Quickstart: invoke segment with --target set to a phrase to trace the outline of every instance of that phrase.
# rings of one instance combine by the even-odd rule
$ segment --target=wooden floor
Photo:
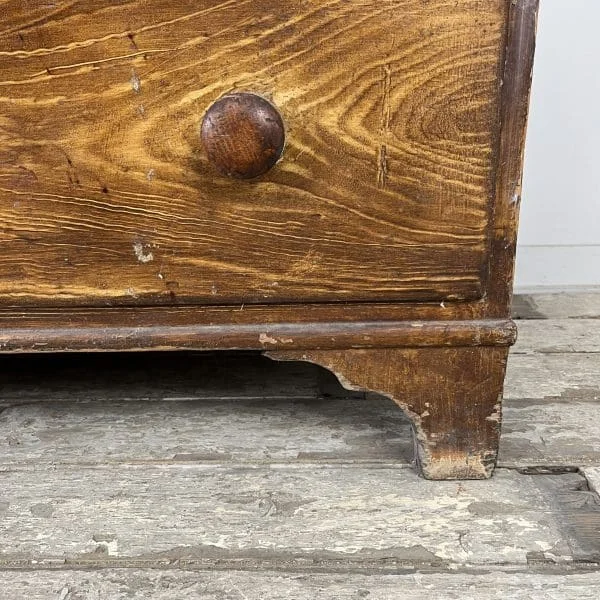
[[[517,297],[514,308],[521,335],[509,361],[500,466],[492,480],[480,482],[427,482],[411,470],[412,442],[407,422],[392,402],[376,396],[345,392],[329,374],[312,365],[271,362],[255,354],[174,354],[2,357],[0,402],[0,600],[185,600],[458,599],[597,600],[600,596],[600,428],[600,295]]]

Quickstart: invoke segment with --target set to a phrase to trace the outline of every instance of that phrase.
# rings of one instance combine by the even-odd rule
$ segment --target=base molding
[[[315,349],[367,349],[371,348],[505,346],[513,344],[516,338],[516,326],[510,319],[497,320],[433,321],[368,321],[352,322],[340,321],[324,322],[316,321],[298,322],[236,323],[232,312],[231,322],[215,324],[210,323],[172,324],[163,322],[157,325],[136,322],[132,319],[111,324],[90,326],[63,315],[67,326],[58,326],[55,321],[46,324],[38,320],[34,327],[18,327],[16,318],[14,326],[0,327],[0,352],[42,352],[146,350],[252,350],[287,349],[292,350]]]

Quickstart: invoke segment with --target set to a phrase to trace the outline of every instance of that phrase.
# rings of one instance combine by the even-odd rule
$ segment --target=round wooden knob
[[[224,96],[211,105],[204,117],[201,129],[202,142],[209,160],[221,174],[240,179],[251,179],[263,174],[273,167],[282,155],[285,139],[284,125],[278,110],[266,99],[251,93],[235,93]]]

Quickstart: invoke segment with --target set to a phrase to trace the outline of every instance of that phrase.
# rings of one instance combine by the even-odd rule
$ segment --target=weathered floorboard
[[[567,296],[568,301],[561,296],[535,297],[535,301],[553,311],[562,311],[560,319],[518,321],[519,333],[517,344],[513,347],[509,360],[504,394],[505,398],[499,464],[517,466],[538,465],[578,466],[600,464],[600,320],[563,318],[573,309],[573,314],[582,312],[581,307],[587,307],[592,315],[596,307],[600,308],[600,293],[582,298],[578,296]]]
[[[600,319],[576,319],[562,318],[560,319],[549,319],[542,322],[538,320],[525,320],[517,322],[518,334],[517,342],[510,351],[514,354],[521,353],[540,353],[545,354],[568,353],[600,353]]]
[[[201,462],[259,464],[291,462],[397,462],[408,466],[413,457],[413,443],[409,424],[399,409],[391,401],[379,398],[367,402],[359,398],[245,399],[150,402],[135,400],[93,400],[82,402],[50,402],[7,408],[0,416],[0,468],[21,465],[132,463],[159,461],[182,463]]]
[[[583,353],[567,353],[563,354],[510,355],[504,389],[505,398],[515,402],[530,399],[556,398],[580,390],[594,390],[598,388],[600,373],[600,354],[596,353],[587,354]]]
[[[524,573],[448,574],[367,575],[353,574],[294,574],[271,572],[248,572],[230,571],[202,572],[108,569],[101,572],[69,571],[0,572],[0,585],[3,591],[3,600],[173,600],[329,600],[397,600],[402,597],[417,600],[573,600],[597,600],[600,587],[600,574],[595,572],[564,575]]]
[[[127,399],[113,401],[90,394],[81,402],[72,401],[49,401],[23,407],[6,408],[0,416],[0,464],[98,464],[103,462],[176,461],[203,461],[256,463],[313,461],[392,462],[408,465],[414,455],[409,422],[390,400],[370,396],[367,402],[359,398],[234,399],[169,400],[165,402]],[[499,463],[503,466],[556,465],[575,466],[600,465],[600,393],[582,388],[554,398],[505,401]]]
[[[600,288],[595,291],[583,292],[576,292],[524,294],[516,294],[513,299],[512,308],[513,318],[526,320],[541,319],[583,319],[600,318]]]
[[[222,466],[213,464],[69,466],[2,467],[0,567],[30,568],[65,564],[83,567],[106,566],[165,566],[175,559],[196,568],[231,567],[369,570],[376,568],[395,572],[407,566],[447,568],[463,565],[479,566],[504,564],[521,565],[540,560],[569,565],[574,561],[589,561],[599,550],[598,530],[591,547],[572,537],[572,507],[579,505],[578,516],[600,515],[598,505],[585,505],[589,495],[583,476],[573,473],[560,476],[521,475],[517,471],[500,469],[492,480],[473,482],[430,482],[419,478],[412,470],[383,465],[356,466],[316,463],[312,465]],[[566,495],[568,510],[556,500],[556,488],[550,494],[546,477],[560,478],[560,487]]]
[[[568,466],[600,465],[600,385],[592,389],[575,389],[554,398],[550,397],[540,400],[532,399],[515,402],[506,401],[504,407],[502,433],[500,443],[499,464],[503,466],[521,467],[533,465]]]

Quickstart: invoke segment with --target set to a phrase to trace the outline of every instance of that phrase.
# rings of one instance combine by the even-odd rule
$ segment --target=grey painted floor
[[[600,598],[600,419],[600,295],[517,297],[514,310],[521,336],[509,359],[500,465],[493,480],[482,482],[426,482],[411,470],[412,442],[407,422],[394,404],[378,396],[344,391],[328,373],[308,364],[271,362],[254,354],[171,354],[3,357],[0,397],[0,600],[209,599],[221,600],[322,599],[595,599]]]

